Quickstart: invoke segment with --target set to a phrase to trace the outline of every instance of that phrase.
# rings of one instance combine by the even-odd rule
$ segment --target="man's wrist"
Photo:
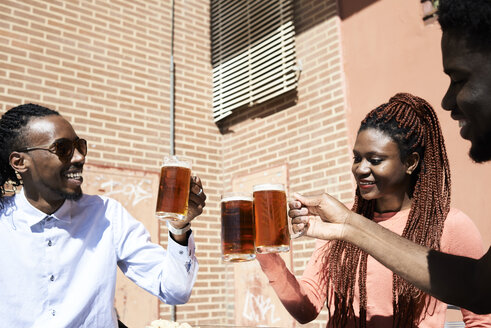
[[[373,221],[366,218],[363,215],[353,212],[345,223],[342,240],[353,244],[363,249],[367,241],[374,237],[374,230],[373,232],[374,225],[379,225]]]
[[[191,235],[192,231],[193,230],[188,230],[185,234],[181,235],[174,235],[173,233],[169,233],[169,238],[173,240],[175,242],[182,246],[188,246],[189,239]]]
[[[174,235],[179,236],[186,234],[186,232],[190,230],[191,228],[191,227],[190,223],[187,223],[184,227],[180,228],[176,228],[168,221],[166,221],[166,224],[169,231],[170,232]]]

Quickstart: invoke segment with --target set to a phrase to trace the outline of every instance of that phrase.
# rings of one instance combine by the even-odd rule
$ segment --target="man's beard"
[[[70,193],[59,190],[52,190],[55,192],[66,200],[72,200],[76,201],[80,199],[83,195],[82,189],[80,188],[79,188],[74,192],[72,192]]]
[[[469,157],[470,155],[471,159],[477,163],[483,163],[488,161],[491,160],[491,133],[487,138],[483,138],[477,141],[473,141],[469,152]]]

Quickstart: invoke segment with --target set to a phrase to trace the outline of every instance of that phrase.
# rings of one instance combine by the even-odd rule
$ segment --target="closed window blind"
[[[211,33],[213,76],[213,102],[214,120],[217,122],[227,117],[235,110],[251,107],[296,88],[297,84],[297,75],[294,68],[296,60],[292,0],[211,0]]]

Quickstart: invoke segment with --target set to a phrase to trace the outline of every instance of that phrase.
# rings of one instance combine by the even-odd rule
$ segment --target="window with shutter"
[[[293,21],[293,0],[211,0],[211,33],[213,76],[213,109],[215,122],[222,120],[237,110],[241,110],[266,101],[296,88],[297,81],[294,26]]]

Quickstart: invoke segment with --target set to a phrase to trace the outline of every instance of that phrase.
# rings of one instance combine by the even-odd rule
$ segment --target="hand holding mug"
[[[310,196],[303,196],[295,192],[289,204],[289,215],[291,219],[293,232],[316,238],[328,240],[337,239],[343,239],[345,233],[345,229],[349,222],[352,212],[343,204],[328,194],[326,193],[320,195]]]
[[[189,222],[198,216],[201,215],[206,204],[206,199],[207,197],[204,191],[201,180],[198,176],[192,176],[190,182],[190,187],[188,205],[188,211],[186,219],[183,221]]]

